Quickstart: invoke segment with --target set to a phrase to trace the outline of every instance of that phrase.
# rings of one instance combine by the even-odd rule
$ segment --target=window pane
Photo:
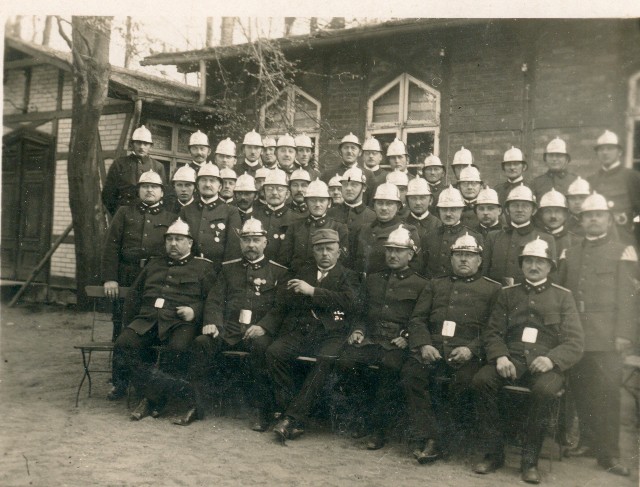
[[[424,89],[413,83],[409,83],[409,97],[408,120],[415,121],[425,121],[436,122],[436,97]]]
[[[160,150],[171,151],[172,149],[171,145],[172,141],[172,127],[153,123],[149,125],[149,129],[152,134],[153,145],[153,149]]]
[[[399,95],[400,85],[397,84],[373,102],[373,117],[372,119],[373,123],[380,123],[399,122]]]
[[[380,143],[383,154],[386,154],[389,145],[396,137],[396,133],[381,133],[377,134],[373,132],[372,134]],[[383,164],[386,164],[386,158],[383,162]]]
[[[178,136],[178,145],[177,152],[188,154],[189,152],[188,146],[190,137],[191,135],[191,131],[186,129],[179,129]]]
[[[417,133],[407,133],[407,150],[409,154],[409,161],[411,164],[422,163],[427,156],[434,151],[434,132],[421,132]]]
[[[306,98],[296,94],[294,110],[294,126],[298,132],[308,130],[316,129],[319,124],[317,118],[317,105]]]

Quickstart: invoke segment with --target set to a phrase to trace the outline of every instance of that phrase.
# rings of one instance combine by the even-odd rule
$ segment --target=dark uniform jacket
[[[441,225],[435,232],[428,234],[422,243],[422,254],[423,264],[422,273],[429,278],[443,277],[453,274],[453,270],[451,264],[451,252],[450,248],[458,238],[468,233],[469,235],[474,237],[481,246],[483,245],[483,240],[480,234],[465,226],[460,223],[456,225],[452,226]]]
[[[189,255],[182,260],[174,260],[167,257],[153,257],[133,284],[124,305],[123,323],[127,325],[139,335],[143,335],[157,325],[159,339],[164,340],[175,326],[186,324],[201,325],[204,303],[215,276],[213,264],[209,260]],[[195,316],[193,321],[187,322],[178,317],[176,309],[179,306],[187,306],[193,309]]]
[[[300,272],[295,274],[295,278],[300,279],[315,287],[314,296],[308,296],[287,291],[286,296],[286,314],[279,334],[283,335],[297,330],[304,333],[315,330],[330,333],[345,333],[345,338],[356,313],[359,309],[359,280],[357,274],[337,263],[318,284],[318,269],[316,265],[308,266]]]
[[[201,254],[212,261],[218,271],[223,261],[241,257],[239,242],[236,232],[241,226],[241,221],[237,208],[226,204],[219,197],[214,201],[206,205],[200,198],[181,209],[180,217],[189,224],[191,234],[194,239],[194,254]]]
[[[241,341],[246,331],[250,326],[257,325],[266,330],[270,335],[274,335],[279,328],[286,305],[283,294],[286,287],[288,269],[263,257],[259,262],[250,262],[245,258],[231,260],[223,263],[222,269],[210,291],[205,306],[203,324],[215,324],[226,342],[233,345]],[[245,311],[242,323],[240,320],[243,309]],[[250,319],[246,319],[247,311],[250,312]]]
[[[182,208],[194,202],[198,194],[194,193],[194,195],[190,201],[190,202],[186,204],[182,204],[176,197],[171,203],[164,202],[166,209],[170,212],[175,214],[177,219],[177,215],[179,215]]]
[[[465,199],[465,206],[462,213],[461,218],[461,224],[471,229],[476,230],[479,226],[479,222],[476,211],[476,200],[470,201]]]
[[[405,220],[407,224],[415,226],[417,228],[421,238],[421,240],[430,234],[437,231],[443,225],[440,219],[438,218],[430,212],[425,216],[418,217],[411,212]]]
[[[485,328],[501,287],[499,283],[484,277],[478,272],[474,276],[462,277],[454,275],[434,279],[428,282],[417,303],[412,316],[409,329],[409,344],[411,349],[418,349],[426,344],[436,348],[446,360],[455,348],[463,346],[469,348],[477,358],[482,358],[483,354],[481,339],[481,332]],[[452,336],[442,336],[444,321],[455,322],[455,329]]]
[[[439,196],[443,189],[447,187],[445,183],[445,179],[444,177],[437,183],[433,184],[428,182],[431,193],[431,199],[429,207],[429,211],[435,215],[438,215],[437,210],[437,204]]]
[[[306,166],[302,166],[298,161],[298,159],[294,160],[294,170],[301,169],[306,171],[309,173],[311,181],[313,181],[319,178],[320,177],[320,173],[317,169],[313,167],[312,163],[307,164]]]
[[[521,177],[513,182],[508,180],[501,183],[495,186],[495,189],[498,195],[498,199],[503,208],[507,197],[510,192],[515,188],[522,185],[530,187],[530,184],[523,178],[525,177]]]
[[[487,239],[489,234],[492,233],[497,232],[503,229],[503,225],[501,221],[499,220],[496,224],[490,227],[486,227],[479,223],[477,228],[475,230],[479,232],[479,233],[483,236],[485,243]]]
[[[277,260],[280,263],[290,268],[293,272],[297,272],[306,266],[314,264],[315,260],[311,243],[311,237],[315,231],[322,229],[331,229],[337,231],[339,236],[341,255],[343,259],[346,258],[348,250],[348,232],[347,227],[344,223],[340,223],[326,216],[317,219],[310,215],[303,220],[297,221],[287,228],[285,239],[281,243]]]
[[[583,352],[584,338],[574,299],[570,291],[548,281],[535,287],[526,282],[513,285],[501,289],[487,326],[484,330],[483,337],[488,362],[495,363],[499,357],[506,356],[528,366],[539,356],[547,356],[561,372],[567,370],[580,360]],[[537,329],[537,337],[534,343],[522,341],[525,328]]]
[[[124,206],[119,208],[111,222],[103,248],[101,266],[103,282],[110,281],[116,281],[122,286],[130,286],[151,256],[162,256],[166,254],[165,249],[164,236],[168,228],[178,216],[165,209],[162,203],[154,207],[150,207],[139,201],[135,206]]]
[[[484,245],[482,274],[505,285],[505,278],[513,278],[515,282],[523,281],[524,277],[519,262],[519,256],[525,245],[539,237],[548,243],[554,260],[557,256],[554,239],[548,234],[537,229],[531,223],[518,229],[510,225],[498,232],[490,232]]]
[[[574,215],[570,213],[568,214],[567,221],[565,224],[569,232],[578,237],[584,237],[585,233],[583,226],[582,228],[580,217]]]
[[[274,210],[267,206],[262,206],[254,207],[254,218],[260,220],[264,229],[267,233],[268,244],[265,250],[265,255],[268,259],[277,260],[279,253],[280,247],[285,239],[288,227],[300,218],[294,214],[286,204],[282,207]]]
[[[538,202],[544,194],[554,189],[566,196],[569,185],[576,180],[578,176],[565,170],[557,172],[547,171],[547,172],[535,178],[532,182],[530,186]]]
[[[388,350],[398,348],[390,341],[401,336],[406,336],[409,326],[409,321],[419,296],[427,283],[426,279],[415,273],[411,268],[399,271],[386,270],[381,272],[368,275],[364,284],[363,308],[353,328],[362,331],[366,339],[359,345],[377,344]]]
[[[634,278],[637,272],[638,262],[634,248],[618,241],[610,235],[596,240],[584,239],[578,244],[567,249],[560,259],[559,280],[574,293],[585,334],[585,351],[615,351],[615,337],[621,337],[636,342],[638,330],[637,294],[635,290]]]
[[[332,206],[328,211],[328,216],[339,222],[346,224],[349,232],[350,238],[354,236],[362,226],[369,224],[376,220],[376,215],[374,211],[363,203],[357,206],[350,206],[345,203]]]
[[[250,175],[255,178],[255,175],[258,169],[262,168],[263,165],[259,157],[257,162],[254,166],[248,165],[245,159],[238,162],[236,166],[233,168],[237,175],[239,176],[246,173]]]
[[[249,219],[255,216],[254,215],[254,214],[255,202],[253,206],[246,211],[246,212],[238,208],[239,216],[240,214],[241,223],[243,224]]]
[[[562,255],[564,250],[569,248],[575,245],[581,241],[583,237],[580,236],[569,231],[569,230],[566,224],[562,227],[554,231],[547,229],[546,232],[553,237],[555,242],[556,252],[558,256]]]
[[[295,221],[304,219],[309,216],[308,206],[306,202],[298,203],[292,200],[288,204],[290,211],[290,217]]]
[[[377,186],[373,182],[375,181],[375,177],[372,171],[357,164],[356,164],[363,172],[366,178],[367,186],[363,196],[363,201],[367,206],[371,202]],[[331,178],[337,175],[342,176],[346,170],[354,166],[347,166],[342,163],[340,163],[337,167],[328,169],[322,172],[320,178],[323,181],[328,184]]]
[[[133,153],[115,160],[110,167],[107,176],[102,192],[102,202],[110,214],[114,215],[120,206],[129,206],[135,203],[138,197],[137,183],[141,174],[152,169],[159,174],[165,186],[165,196],[170,192],[167,186],[167,180],[164,167],[161,163],[147,156],[141,158]]]

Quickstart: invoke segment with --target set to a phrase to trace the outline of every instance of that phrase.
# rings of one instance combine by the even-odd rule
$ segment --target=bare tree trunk
[[[32,17],[31,15],[32,33],[31,42],[36,44],[36,39],[38,34],[37,23],[37,16],[33,15]]]
[[[220,45],[225,46],[231,45],[233,41],[233,34],[235,22],[235,17],[223,17],[222,16]]]
[[[284,20],[285,24],[284,25],[284,36],[287,37],[291,35],[291,32],[296,19],[296,17],[285,17]]]
[[[345,19],[345,17],[333,17],[330,22],[329,27],[331,29],[344,29],[346,24]]]
[[[50,46],[50,41],[53,24],[53,16],[49,15],[47,15],[45,20],[45,24],[43,34],[42,45],[46,46]]]
[[[7,32],[12,36],[17,38],[21,38],[21,29],[22,17],[21,15],[17,15],[13,21],[12,23],[8,21],[8,25]]]
[[[206,42],[205,47],[212,47],[213,45],[213,17],[207,17],[206,20]]]
[[[317,17],[311,17],[310,20],[309,28],[311,35],[319,30],[318,19]]]
[[[130,68],[132,62],[133,56],[133,43],[132,22],[132,18],[129,16],[126,17],[125,43],[125,47],[124,68]]]

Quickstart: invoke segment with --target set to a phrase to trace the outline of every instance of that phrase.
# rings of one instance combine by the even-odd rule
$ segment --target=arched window
[[[440,93],[429,85],[409,75],[404,73],[381,89],[369,98],[367,114],[367,136],[372,135],[379,139],[385,151],[388,144],[396,137],[406,142],[411,164],[422,162],[429,153],[438,154],[439,148],[440,114]]]
[[[640,72],[631,75],[629,87],[629,99],[627,144],[626,159],[626,166],[640,170]]]
[[[305,133],[313,140],[316,159],[318,158],[318,144],[320,128],[320,117],[321,103],[306,92],[295,86],[290,86],[283,91],[278,98],[272,100],[261,107],[260,114],[260,127],[261,133],[277,137],[286,133],[297,134]]]

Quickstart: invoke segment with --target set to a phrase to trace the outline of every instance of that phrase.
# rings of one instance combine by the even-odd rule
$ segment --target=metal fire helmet
[[[305,170],[303,169],[295,169],[291,174],[289,180],[291,182],[295,180],[300,180],[304,181],[311,182],[310,174]]]
[[[436,207],[440,208],[464,208],[465,205],[463,197],[459,190],[450,185],[450,186],[441,191],[438,200]]]
[[[234,189],[235,192],[256,192],[257,190],[255,186],[255,181],[253,177],[249,174],[245,172],[244,174],[240,175],[237,179],[236,185]]]
[[[486,188],[481,189],[477,197],[476,202],[477,205],[486,205],[488,204],[500,206],[500,204],[497,192],[493,189],[489,187],[484,187]]]
[[[141,174],[137,184],[139,185],[146,184],[152,184],[160,186],[163,186],[163,182],[161,177],[158,173],[151,169],[146,171]]]
[[[272,170],[269,170],[269,174],[265,177],[264,185],[271,185],[288,186],[287,177],[286,173],[282,170],[277,168]]]
[[[461,182],[465,181],[468,182],[481,182],[480,171],[475,167],[471,166],[467,166],[462,169],[460,173],[460,177],[458,181]]]
[[[528,256],[533,257],[537,257],[545,259],[551,262],[555,268],[555,263],[548,242],[541,240],[539,236],[535,239],[525,245],[519,257],[520,265],[522,265],[523,258]]]
[[[341,182],[351,181],[355,181],[366,185],[366,176],[362,170],[358,166],[353,166],[344,172],[341,178]]]
[[[225,155],[229,156],[236,157],[236,145],[230,138],[226,138],[218,143],[217,148],[216,146],[215,154]]]
[[[404,142],[400,140],[396,137],[388,146],[386,156],[388,157],[393,156],[408,155]]]
[[[195,170],[188,165],[184,165],[177,169],[172,178],[172,181],[176,182],[177,181],[187,182],[194,183],[196,182],[196,174]]]
[[[193,238],[190,232],[190,229],[188,224],[179,217],[175,222],[170,225],[165,233],[165,236],[170,235],[180,235],[189,237]]]
[[[395,201],[401,203],[398,189],[396,185],[387,182],[381,184],[377,187],[373,200],[384,200]]]
[[[481,254],[483,249],[478,243],[476,239],[467,232],[463,236],[459,237],[450,248],[451,252],[459,251],[463,251],[476,253]]]
[[[296,147],[295,141],[294,139],[290,134],[286,133],[285,135],[279,137],[277,141],[276,147],[291,147],[295,149]]]
[[[143,125],[134,130],[131,139],[133,141],[137,141],[144,142],[152,144],[152,136],[150,131]]]
[[[244,145],[257,146],[261,147],[263,146],[263,142],[261,136],[255,130],[251,130],[251,131],[245,134],[242,144]]]
[[[425,178],[417,177],[409,181],[408,185],[407,196],[423,196],[432,194],[428,183]]]
[[[507,197],[505,202],[507,203],[511,201],[525,201],[533,203],[534,205],[536,204],[535,197],[531,189],[523,184],[521,184],[510,191]]]
[[[265,167],[261,167],[256,171],[255,175],[255,179],[265,179],[272,170],[272,169],[267,168]]]
[[[224,168],[220,170],[220,177],[223,179],[230,179],[237,180],[237,175],[234,170],[228,168]]]
[[[568,155],[566,143],[565,141],[558,137],[556,137],[548,143],[545,151],[545,155],[553,153],[559,154],[563,154]]]
[[[467,166],[473,164],[473,157],[471,152],[467,149],[462,146],[460,150],[457,151],[454,155],[452,165],[465,165]]]
[[[609,204],[604,196],[595,192],[587,197],[584,201],[581,206],[581,212],[596,211],[609,211],[610,209]]]
[[[438,166],[442,167],[444,166],[442,162],[439,157],[432,154],[430,154],[425,158],[424,163],[424,167],[434,166]]]
[[[313,148],[313,144],[312,140],[306,133],[302,133],[302,134],[297,135],[294,140],[296,147],[303,147],[312,149]]]
[[[579,176],[568,186],[567,192],[567,196],[583,196],[581,195],[587,196],[591,194],[589,182]]]
[[[411,237],[410,231],[401,224],[399,227],[391,232],[390,233],[386,241],[383,245],[384,247],[397,248],[403,248],[410,249],[416,252],[416,246],[414,241]]]
[[[364,151],[373,151],[382,152],[382,149],[380,143],[374,136],[367,138],[364,142],[362,149]]]
[[[220,172],[219,168],[214,164],[210,162],[206,162],[208,163],[203,164],[198,171],[197,175],[198,179],[200,177],[207,176],[216,177],[221,179]]]
[[[342,186],[341,181],[341,176],[338,174],[337,174],[334,176],[329,180],[328,187],[340,187]]]
[[[262,138],[262,146],[266,148],[267,147],[276,147],[276,143],[275,139],[269,136]]]
[[[565,196],[561,193],[552,188],[549,192],[545,193],[541,198],[539,204],[539,208],[558,207],[564,208],[568,208],[567,203]]]
[[[204,133],[199,130],[191,134],[189,141],[189,146],[201,145],[203,146],[210,147],[208,136]]]
[[[523,154],[521,150],[513,146],[504,153],[504,154],[502,163],[511,162],[525,162]]]
[[[597,139],[596,149],[600,146],[608,145],[612,145],[616,146],[621,147],[618,137],[616,134],[608,130],[604,130],[606,131]]]
[[[350,133],[344,136],[341,140],[339,147],[346,143],[352,143],[360,147],[362,147],[359,140],[357,136],[350,132]]]
[[[259,236],[267,236],[267,231],[263,227],[262,222],[255,218],[251,217],[246,220],[241,229],[238,233],[240,237]]]
[[[397,186],[408,186],[409,181],[407,173],[395,170],[388,173],[386,177],[386,182],[393,184]]]
[[[316,179],[310,183],[305,193],[305,198],[317,197],[320,198],[330,198],[327,184],[320,180],[321,179]]]

